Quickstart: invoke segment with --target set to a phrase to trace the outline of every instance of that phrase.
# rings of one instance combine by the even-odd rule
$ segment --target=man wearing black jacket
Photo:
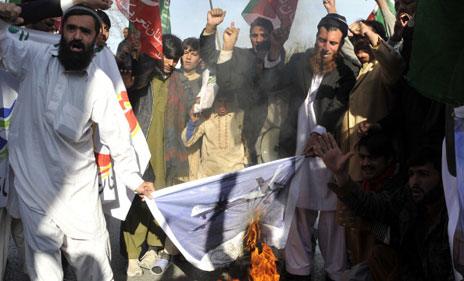
[[[432,281],[437,280],[452,281],[454,277],[447,233],[448,218],[441,178],[441,161],[440,152],[430,147],[422,147],[408,160],[408,179],[405,186],[401,180],[391,181],[389,185],[384,187],[382,192],[378,193],[363,191],[360,185],[352,181],[346,171],[346,164],[352,153],[343,154],[331,134],[323,134],[318,140],[315,151],[323,160],[326,165],[334,174],[336,183],[329,186],[337,194],[338,198],[352,210],[355,214],[370,220],[385,223],[390,226],[391,232],[390,243],[377,245],[372,251],[368,259],[368,266],[374,280],[404,280],[410,281],[421,280]]]
[[[200,51],[202,59],[210,66],[215,66],[217,83],[221,91],[235,96],[239,106],[245,112],[243,133],[246,146],[252,163],[257,163],[261,153],[255,148],[260,137],[263,126],[267,118],[270,93],[264,84],[263,76],[265,67],[264,59],[270,50],[274,49],[278,52],[283,52],[283,45],[288,34],[279,29],[275,29],[271,21],[260,17],[256,18],[250,25],[250,35],[251,48],[239,48],[236,44],[240,30],[232,24],[224,30],[224,43],[220,51],[216,51],[216,27],[222,23],[225,17],[225,12],[221,9],[217,8],[208,11],[207,24],[200,37]],[[280,40],[271,40],[278,35]],[[286,36],[281,36],[284,32]]]

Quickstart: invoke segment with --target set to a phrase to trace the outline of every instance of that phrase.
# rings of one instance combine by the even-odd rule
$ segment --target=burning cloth
[[[225,267],[244,254],[243,240],[250,221],[259,214],[263,242],[277,248],[284,248],[293,216],[298,194],[297,186],[292,184],[292,179],[304,160],[304,156],[297,156],[259,165],[253,166],[237,172],[215,176],[181,184],[154,192],[151,200],[146,201],[154,217],[172,241],[188,261],[201,270],[212,271],[217,268]]]

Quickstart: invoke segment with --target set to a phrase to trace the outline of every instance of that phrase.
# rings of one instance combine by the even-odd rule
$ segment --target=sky
[[[171,16],[171,32],[182,39],[199,36],[206,23],[206,16],[209,9],[209,0],[171,0],[170,12]],[[306,48],[313,45],[316,32],[316,26],[322,16],[326,13],[321,0],[299,0],[294,22],[286,48]],[[244,47],[250,47],[249,37],[248,39],[249,28],[248,24],[242,19],[241,13],[250,0],[212,0],[214,7],[222,8],[227,11],[226,17],[224,21],[219,27],[219,33],[232,22],[241,29],[237,46]],[[375,6],[375,0],[338,0],[337,5],[338,13],[344,15],[349,23],[361,18],[366,18]],[[127,25],[127,22],[114,6],[110,11],[112,26],[108,44],[114,53],[118,44],[122,39],[122,28]]]

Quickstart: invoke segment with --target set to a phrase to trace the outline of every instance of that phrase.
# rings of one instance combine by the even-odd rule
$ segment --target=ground
[[[234,275],[243,275],[247,268],[246,262],[240,262],[227,270],[220,270],[213,272],[206,272],[196,269],[184,260],[179,260],[167,270],[165,274],[161,277],[153,275],[149,271],[145,271],[143,276],[129,279],[126,275],[126,261],[120,253],[119,248],[119,221],[111,218],[107,218],[108,228],[110,234],[112,249],[112,265],[115,281],[166,281],[170,280],[177,281],[208,281],[229,280],[226,277],[229,271]],[[7,270],[5,281],[29,281],[28,277],[21,272],[15,247],[13,241],[10,242]],[[319,250],[316,253],[316,266],[315,271],[312,275],[312,281],[325,281],[322,266],[323,262]],[[76,280],[71,269],[66,269],[64,281],[72,281]]]

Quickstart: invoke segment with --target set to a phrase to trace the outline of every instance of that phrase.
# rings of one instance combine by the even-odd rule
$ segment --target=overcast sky
[[[198,37],[206,22],[206,15],[209,8],[209,0],[171,0],[171,8],[170,6],[172,33],[178,36],[182,39],[189,37]],[[326,13],[322,5],[322,0],[299,0],[296,16],[287,47],[296,43],[300,46],[307,47],[313,45],[316,31],[316,26],[321,17]],[[212,0],[214,7],[220,7],[227,11],[226,19],[220,28],[226,27],[233,21],[241,30],[237,46],[248,47],[250,43],[248,37],[249,27],[243,19],[241,13],[250,0]],[[361,18],[366,18],[375,6],[374,0],[338,0],[337,3],[338,12],[347,17],[348,23]],[[112,8],[110,14],[113,26],[111,32],[110,39],[108,43],[111,49],[115,51],[117,45],[122,39],[121,31],[123,27],[127,25],[127,21],[119,14],[116,8]]]

